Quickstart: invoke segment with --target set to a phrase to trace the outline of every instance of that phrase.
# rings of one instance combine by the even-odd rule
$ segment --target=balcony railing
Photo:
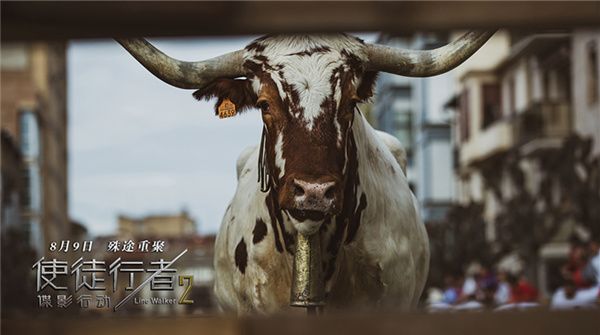
[[[516,144],[523,146],[537,142],[540,144],[546,143],[551,144],[567,136],[571,130],[571,112],[569,104],[565,102],[541,102],[532,104],[526,111],[517,115],[514,121],[514,136]]]
[[[499,153],[504,152],[513,147],[514,143],[512,124],[509,119],[502,119],[493,123],[488,127],[475,134],[466,142],[461,145],[459,154],[460,164],[463,165],[469,165],[475,162],[484,160]]]

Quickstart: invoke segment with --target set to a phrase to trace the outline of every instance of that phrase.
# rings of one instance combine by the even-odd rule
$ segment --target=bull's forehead
[[[326,99],[331,99],[337,108],[341,99],[341,74],[349,73],[354,85],[358,84],[361,68],[367,58],[365,45],[360,39],[343,34],[334,35],[285,35],[269,36],[261,38],[248,45],[245,50],[245,56],[246,64],[251,64],[260,70],[262,75],[268,75],[273,81],[277,87],[281,98],[290,106],[289,112],[298,118],[303,118],[312,130],[314,121],[323,111],[322,105]],[[253,82],[254,90],[259,93],[261,86],[260,75]]]

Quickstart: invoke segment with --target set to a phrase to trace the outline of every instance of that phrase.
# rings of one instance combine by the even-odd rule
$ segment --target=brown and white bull
[[[169,84],[186,89],[198,89],[193,95],[199,99],[217,99],[217,108],[229,99],[238,111],[259,107],[264,125],[261,144],[243,151],[237,162],[238,184],[236,193],[225,214],[215,246],[215,292],[222,309],[238,313],[259,312],[270,313],[289,307],[294,247],[296,233],[308,234],[319,233],[322,253],[322,263],[328,306],[338,307],[367,306],[415,306],[420,296],[428,273],[429,253],[427,234],[419,216],[417,203],[408,185],[405,171],[406,155],[400,143],[393,137],[373,129],[355,106],[371,97],[376,76],[379,71],[414,77],[437,75],[456,67],[482,46],[493,33],[471,33],[441,48],[425,51],[411,51],[370,44],[344,34],[320,35],[276,35],[259,38],[241,50],[205,61],[184,62],[170,58],[142,39],[120,39],[120,43],[153,74]]]

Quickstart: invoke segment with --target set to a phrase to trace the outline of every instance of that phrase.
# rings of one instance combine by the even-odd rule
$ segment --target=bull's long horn
[[[460,37],[459,39],[444,46],[431,50],[409,50],[374,44],[369,44],[368,49],[369,61],[366,67],[370,70],[386,72],[411,77],[425,77],[437,75],[448,71],[459,65],[473,54],[493,35],[495,31],[490,32],[469,32]]]
[[[135,38],[133,39],[116,39],[126,50],[148,70],[157,77],[167,83],[174,86],[185,89],[195,89],[204,87],[212,81],[218,78],[225,77],[233,78],[243,76],[244,74],[242,66],[243,62],[243,50],[236,51],[203,61],[189,62],[177,60],[168,56],[156,48],[146,40],[141,38]]]

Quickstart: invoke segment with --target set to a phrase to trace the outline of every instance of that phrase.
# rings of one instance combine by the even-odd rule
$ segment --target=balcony
[[[512,127],[512,123],[508,120],[503,119],[495,122],[488,127],[483,129],[460,147],[459,157],[461,166],[465,166],[484,160],[497,154],[509,150],[514,144]]]
[[[531,104],[529,108],[513,117],[498,120],[476,134],[459,148],[458,157],[461,166],[469,165],[486,159],[515,147],[519,147],[522,153],[526,155],[535,153],[541,150],[561,147],[564,138],[572,132],[571,107],[567,102],[553,102],[545,101]]]
[[[570,134],[572,128],[571,121],[571,112],[569,104],[565,102],[539,102],[531,105],[527,110],[522,113],[518,114],[514,120],[514,136],[516,144],[520,146],[523,154],[530,154],[544,149],[560,147],[564,138]]]

